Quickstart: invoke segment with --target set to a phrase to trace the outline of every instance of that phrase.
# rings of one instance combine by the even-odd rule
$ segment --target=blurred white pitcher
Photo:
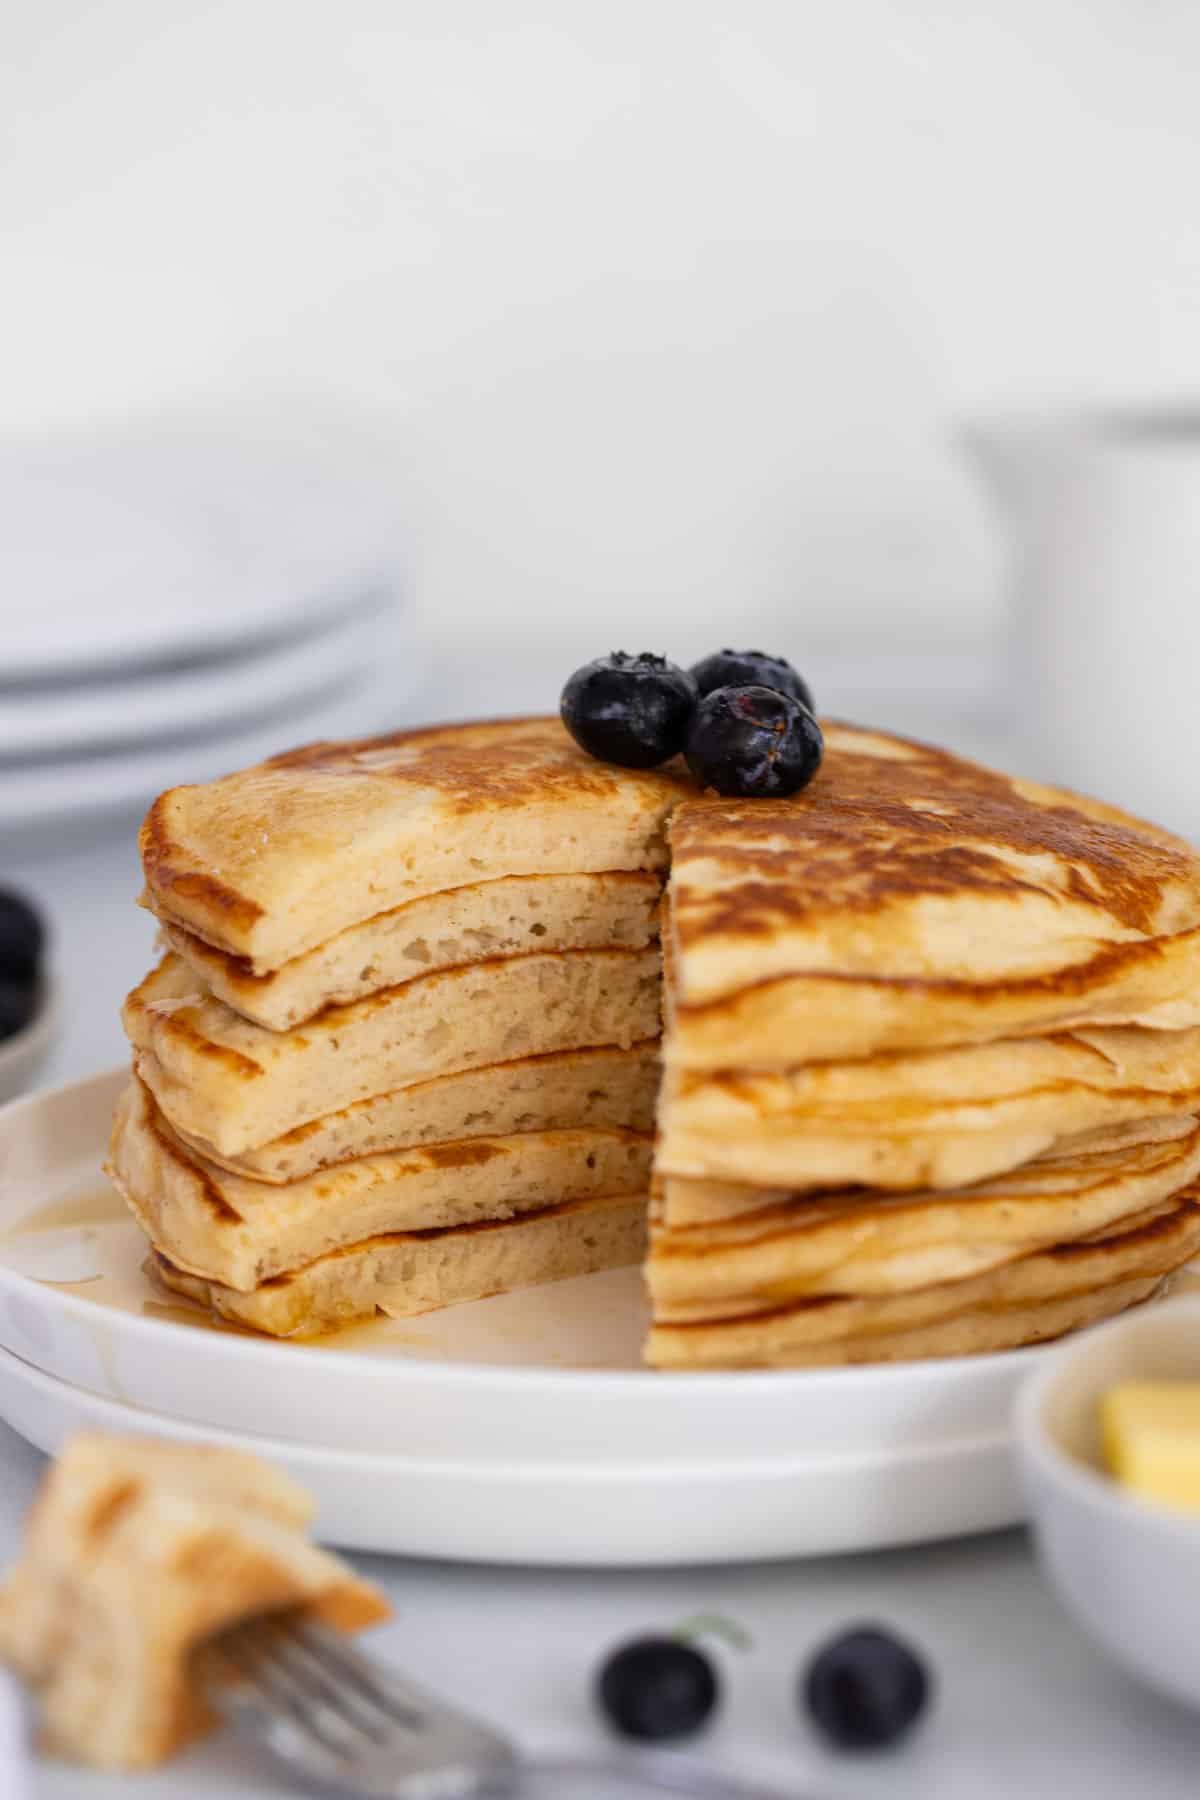
[[[1045,774],[1200,838],[1200,413],[1088,414],[972,422],[964,436],[1012,531],[1014,631],[1018,717],[1034,737]]]

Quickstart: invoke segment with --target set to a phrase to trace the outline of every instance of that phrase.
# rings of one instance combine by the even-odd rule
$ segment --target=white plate
[[[300,697],[265,723],[238,726],[211,737],[175,743],[143,744],[129,750],[66,757],[31,765],[0,764],[0,831],[42,826],[86,814],[145,806],[161,790],[180,783],[205,781],[316,738],[352,737],[405,722],[403,709],[411,694],[412,673],[400,660],[387,690],[386,725],[375,717],[384,703],[376,671],[348,675],[333,694],[306,700]],[[373,692],[363,692],[369,678]]]
[[[205,734],[253,722],[331,691],[368,665],[380,635],[380,600],[347,599],[346,616],[311,635],[213,661],[74,682],[30,683],[0,696],[0,758],[33,760],[90,749]]]
[[[0,446],[0,597],[4,644],[0,683],[208,656],[292,635],[340,612],[347,595],[393,588],[402,563],[395,494],[361,455],[348,462],[299,443],[295,434],[257,441],[247,428],[231,433],[189,426],[103,440]]]
[[[273,1439],[270,1452],[294,1465],[315,1456],[332,1528],[345,1542],[418,1554],[533,1562],[642,1563],[751,1559],[869,1548],[991,1529],[1017,1522],[1022,1512],[1008,1422],[1015,1388],[1043,1357],[1041,1350],[877,1368],[658,1375],[637,1366],[643,1319],[636,1270],[582,1278],[403,1321],[374,1321],[316,1343],[281,1344],[208,1324],[202,1315],[160,1293],[142,1272],[143,1241],[98,1172],[112,1106],[124,1076],[118,1072],[15,1103],[0,1115],[0,1347],[69,1387],[77,1411],[89,1394],[173,1421],[173,1430]],[[36,1441],[38,1408],[13,1400],[10,1382],[0,1411]]]
[[[301,1482],[317,1499],[317,1534],[326,1542],[362,1551],[494,1563],[554,1566],[653,1566],[770,1559],[915,1541],[960,1533],[965,1507],[989,1524],[996,1506],[992,1485],[1005,1482],[1007,1444],[946,1446],[932,1460],[927,1449],[825,1460],[802,1454],[754,1462],[581,1463],[440,1459],[324,1449],[188,1423],[86,1392],[0,1350],[0,1416],[36,1446],[52,1454],[78,1429],[155,1435],[186,1442],[217,1442],[257,1453]]]

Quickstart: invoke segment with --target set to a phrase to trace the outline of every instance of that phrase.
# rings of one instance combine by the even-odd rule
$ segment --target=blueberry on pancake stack
[[[947,754],[883,735],[827,725],[823,768],[804,792],[787,801],[700,798],[674,813],[665,946],[668,997],[649,1275],[654,1314],[649,1360],[683,1368],[848,1363],[994,1350],[1055,1336],[1147,1297],[1200,1246],[1200,858],[1183,842],[1093,801],[1001,776]]]
[[[659,658],[602,658],[568,683],[563,718],[445,727],[345,745],[319,744],[210,784],[167,792],[142,828],[147,902],[161,922],[166,954],[124,1009],[136,1072],[117,1112],[109,1168],[151,1241],[160,1278],[228,1318],[275,1335],[314,1333],[379,1310],[399,1315],[642,1258],[649,1203],[650,1363],[675,1368],[837,1364],[993,1350],[1053,1337],[1147,1297],[1200,1247],[1200,858],[1183,842],[1112,809],[877,732],[816,723],[803,687],[780,691],[777,659],[729,651],[688,675]],[[666,1018],[660,1062],[660,890],[665,875]]]
[[[685,775],[608,768],[579,750],[556,719],[423,730],[358,744],[318,744],[224,779],[163,794],[142,827],[146,903],[160,919],[166,954],[126,1002],[123,1019],[134,1050],[134,1077],[118,1108],[108,1168],[152,1242],[161,1279],[229,1318],[276,1335],[316,1332],[377,1310],[403,1315],[517,1286],[639,1260],[644,1240],[660,1030],[659,910],[667,816],[687,784]]]

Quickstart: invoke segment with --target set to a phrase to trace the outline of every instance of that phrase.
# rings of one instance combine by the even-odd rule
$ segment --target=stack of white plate
[[[421,1556],[535,1564],[632,1565],[739,1561],[880,1547],[1007,1526],[1023,1513],[1009,1424],[1015,1389],[1048,1352],[1040,1350],[902,1365],[805,1371],[657,1374],[638,1366],[644,1315],[637,1270],[616,1270],[397,1321],[378,1320],[311,1343],[280,1343],[224,1327],[157,1288],[144,1270],[145,1240],[99,1172],[113,1108],[125,1070],[0,1108],[0,1417],[48,1452],[79,1428],[156,1434],[183,1441],[218,1441],[259,1452],[315,1493],[320,1536],[348,1547]]]
[[[401,642],[398,603],[401,554],[393,499],[381,482],[320,455],[203,435],[163,434],[113,443],[0,450],[0,829],[138,803],[177,780],[202,780],[300,741],[364,727],[355,692],[382,653],[395,664],[390,717],[411,670],[411,647]]]

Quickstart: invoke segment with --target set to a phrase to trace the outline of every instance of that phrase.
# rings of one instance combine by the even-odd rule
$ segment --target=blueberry
[[[719,1683],[712,1663],[699,1649],[676,1638],[648,1636],[630,1642],[613,1652],[602,1667],[598,1685],[598,1702],[616,1730],[624,1736],[645,1741],[676,1739],[696,1732],[712,1714],[719,1697]]]
[[[0,977],[0,1042],[10,1038],[23,1029],[31,1022],[37,1009],[37,991],[35,983]]]
[[[925,1709],[932,1684],[922,1660],[912,1648],[883,1629],[861,1626],[831,1640],[813,1658],[802,1678],[801,1696],[818,1728],[831,1744],[843,1749],[873,1749],[889,1746],[907,1734]]]
[[[658,655],[616,652],[581,667],[569,678],[562,692],[560,708],[564,724],[581,747],[594,757],[627,767],[642,768],[657,766],[680,752],[698,697],[692,676]]]
[[[44,946],[45,932],[41,917],[28,900],[11,889],[0,889],[0,977],[29,982],[36,975]]]
[[[696,710],[684,749],[688,765],[702,784],[724,795],[766,798],[787,796],[806,786],[818,772],[825,747],[820,728],[809,709],[794,698],[759,685],[720,688],[702,698]]]
[[[692,666],[691,673],[697,684],[701,697],[724,686],[764,686],[789,695],[815,713],[815,707],[811,691],[807,684],[787,660],[758,650],[739,651],[727,648],[711,654]]]

